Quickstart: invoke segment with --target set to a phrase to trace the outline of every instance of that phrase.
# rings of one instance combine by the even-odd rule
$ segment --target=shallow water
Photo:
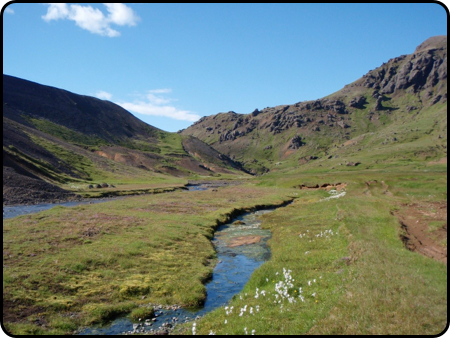
[[[77,205],[86,204],[101,203],[106,202],[120,198],[126,198],[124,197],[114,197],[110,198],[91,199],[84,201],[77,201],[57,203],[47,203],[31,205],[3,206],[3,219],[13,218],[18,216],[36,213],[50,209],[56,206],[72,207]],[[200,191],[207,190],[209,187],[205,184],[186,184],[187,191]]]
[[[188,191],[203,191],[208,189],[208,186],[199,184],[187,184],[186,187]]]
[[[213,272],[212,280],[206,284],[207,296],[204,306],[198,309],[157,310],[157,321],[150,326],[141,326],[146,331],[158,329],[162,324],[167,322],[171,324],[192,320],[209,312],[218,307],[225,305],[235,294],[239,293],[247,282],[254,270],[270,258],[270,251],[267,245],[267,241],[271,235],[269,230],[260,229],[261,221],[258,217],[275,209],[267,209],[249,213],[240,216],[228,223],[219,227],[216,232],[212,242],[217,252],[218,262]],[[115,320],[111,324],[101,327],[93,327],[80,332],[81,335],[109,335],[120,334],[133,331],[133,322],[124,316]],[[257,243],[232,247],[228,246],[237,238],[244,236],[257,236],[262,238]],[[246,224],[232,224],[238,220]]]
[[[104,199],[92,199],[85,201],[77,201],[57,203],[50,203],[31,205],[6,206],[3,207],[3,219],[11,218],[23,215],[36,213],[50,209],[56,206],[72,207],[83,204],[90,204],[106,202],[113,200],[113,198]]]

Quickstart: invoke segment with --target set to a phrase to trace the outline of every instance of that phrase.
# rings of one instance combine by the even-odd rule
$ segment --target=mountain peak
[[[438,49],[442,48],[447,47],[447,36],[445,35],[439,35],[441,36],[437,36],[431,37],[426,40],[417,47],[414,53],[416,53],[427,50],[432,49]]]

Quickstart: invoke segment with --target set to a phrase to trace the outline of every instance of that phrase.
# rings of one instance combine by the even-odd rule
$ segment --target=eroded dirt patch
[[[364,182],[366,186],[367,189],[363,192],[365,195],[372,196],[370,189],[374,187],[380,188],[380,185],[383,190],[382,193],[389,196],[393,196],[393,195],[389,190],[389,186],[383,181],[379,182],[376,180],[369,180],[371,181],[366,181]]]
[[[3,322],[17,322],[24,321],[27,317],[32,315],[37,314],[43,311],[43,308],[32,305],[26,304],[22,304],[18,301],[16,302],[9,300],[5,300],[5,297],[3,297]],[[36,321],[37,322],[38,318]]]
[[[428,162],[429,165],[442,164],[447,164],[447,157],[443,157],[445,158],[441,158],[441,159],[436,161],[432,161]]]
[[[404,232],[401,237],[405,245],[409,250],[418,252],[426,256],[437,260],[447,264],[447,202],[426,202],[424,203],[414,203],[402,205],[401,210],[392,213],[398,218]]]
[[[333,189],[337,189],[335,190],[339,191],[345,188],[348,185],[345,183],[338,183],[334,184],[325,183],[321,184],[312,184],[314,185],[308,184],[303,184],[293,187],[295,188],[311,190],[317,190],[319,189],[328,191]]]

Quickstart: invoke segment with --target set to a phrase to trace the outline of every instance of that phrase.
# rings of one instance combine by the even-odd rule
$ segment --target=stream
[[[219,226],[214,235],[212,242],[217,253],[217,264],[213,271],[212,278],[206,285],[207,297],[203,307],[194,309],[185,309],[181,308],[167,309],[160,307],[155,307],[155,318],[137,323],[132,322],[128,317],[124,316],[118,318],[105,326],[95,326],[79,330],[78,335],[113,335],[145,332],[156,333],[162,329],[167,330],[179,323],[190,321],[228,303],[233,296],[241,291],[253,272],[257,268],[270,258],[270,250],[266,243],[271,236],[270,230],[262,230],[260,216],[277,208],[273,207],[253,212],[249,212],[235,218],[226,224]],[[99,199],[95,200],[58,203],[3,207],[3,218],[10,218],[22,215],[43,211],[58,205],[69,207],[84,204],[107,202],[112,199]],[[213,187],[206,184],[187,184],[187,191],[206,190]]]
[[[50,209],[57,206],[71,207],[84,204],[91,204],[107,202],[120,198],[126,198],[126,195],[121,197],[112,197],[106,198],[90,199],[82,201],[75,201],[56,203],[46,203],[31,205],[23,205],[7,206],[3,206],[3,219],[13,218],[18,216],[36,213]],[[192,191],[205,190],[209,188],[207,185],[195,184],[186,185],[187,191]]]
[[[261,229],[261,221],[258,217],[275,209],[271,208],[247,213],[237,217],[229,223],[220,226],[215,233],[212,242],[217,252],[217,264],[214,269],[212,279],[206,285],[207,297],[203,307],[195,309],[182,309],[170,310],[162,308],[155,310],[156,317],[153,321],[149,320],[134,324],[128,317],[120,317],[108,325],[88,328],[80,332],[81,335],[113,335],[129,333],[156,332],[161,328],[170,328],[177,324],[192,320],[226,304],[234,295],[240,292],[249,279],[254,270],[270,258],[270,251],[266,243],[271,236],[270,231]]]
[[[76,201],[57,203],[47,203],[32,205],[3,206],[3,219],[7,219],[23,215],[36,213],[50,209],[57,206],[71,207],[84,204],[91,204],[107,202],[118,198],[103,198],[101,199],[93,199],[82,201]]]

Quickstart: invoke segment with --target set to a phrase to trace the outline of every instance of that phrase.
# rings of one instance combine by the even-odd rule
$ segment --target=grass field
[[[196,322],[196,334],[239,334],[286,334],[439,334],[447,323],[447,265],[405,249],[401,240],[402,230],[398,221],[392,213],[409,202],[446,202],[446,172],[436,169],[432,171],[406,171],[388,175],[384,172],[353,171],[329,174],[313,175],[290,173],[267,175],[243,185],[211,191],[186,192],[130,197],[104,204],[86,205],[70,208],[57,207],[46,212],[3,221],[3,276],[4,326],[13,334],[68,334],[85,325],[106,322],[119,314],[140,312],[145,304],[154,303],[194,306],[202,303],[206,296],[204,284],[210,277],[215,263],[215,252],[210,242],[217,224],[224,222],[237,211],[263,205],[277,205],[294,198],[294,203],[263,216],[263,226],[272,230],[271,259],[256,270],[242,292],[234,297],[228,308],[220,308]],[[304,183],[346,183],[347,187],[333,196],[324,190],[310,190],[291,188]],[[192,334],[192,324],[176,327],[175,333]]]
[[[264,216],[263,226],[270,228],[274,235],[270,242],[272,259],[255,272],[244,290],[228,305],[228,309],[222,308],[208,315],[196,323],[196,333],[207,334],[212,331],[217,334],[250,334],[254,329],[256,334],[417,334],[434,335],[444,331],[447,321],[447,265],[406,250],[400,239],[401,231],[398,221],[390,212],[408,201],[438,200],[446,198],[446,175],[438,174],[408,175],[416,177],[415,184],[406,184],[407,173],[389,177],[389,195],[381,184],[373,184],[368,188],[364,183],[367,175],[373,180],[382,181],[383,175],[372,173],[359,176],[349,175],[343,180],[348,182],[345,196],[329,199],[324,191],[300,190],[298,199],[292,205]],[[191,333],[191,326],[183,328],[182,332]]]
[[[24,216],[4,221],[3,232],[3,289],[4,303],[7,309],[4,324],[12,334],[51,333],[55,334],[71,332],[82,325],[106,321],[121,313],[126,313],[144,303],[179,304],[186,306],[194,306],[202,303],[206,296],[204,282],[210,278],[215,262],[215,253],[210,240],[217,225],[226,221],[235,210],[252,208],[258,205],[277,205],[289,199],[286,191],[253,187],[237,187],[214,192],[180,192],[132,197],[100,205],[86,205],[73,208],[56,207],[40,214]],[[43,321],[46,325],[35,325],[36,321]]]

